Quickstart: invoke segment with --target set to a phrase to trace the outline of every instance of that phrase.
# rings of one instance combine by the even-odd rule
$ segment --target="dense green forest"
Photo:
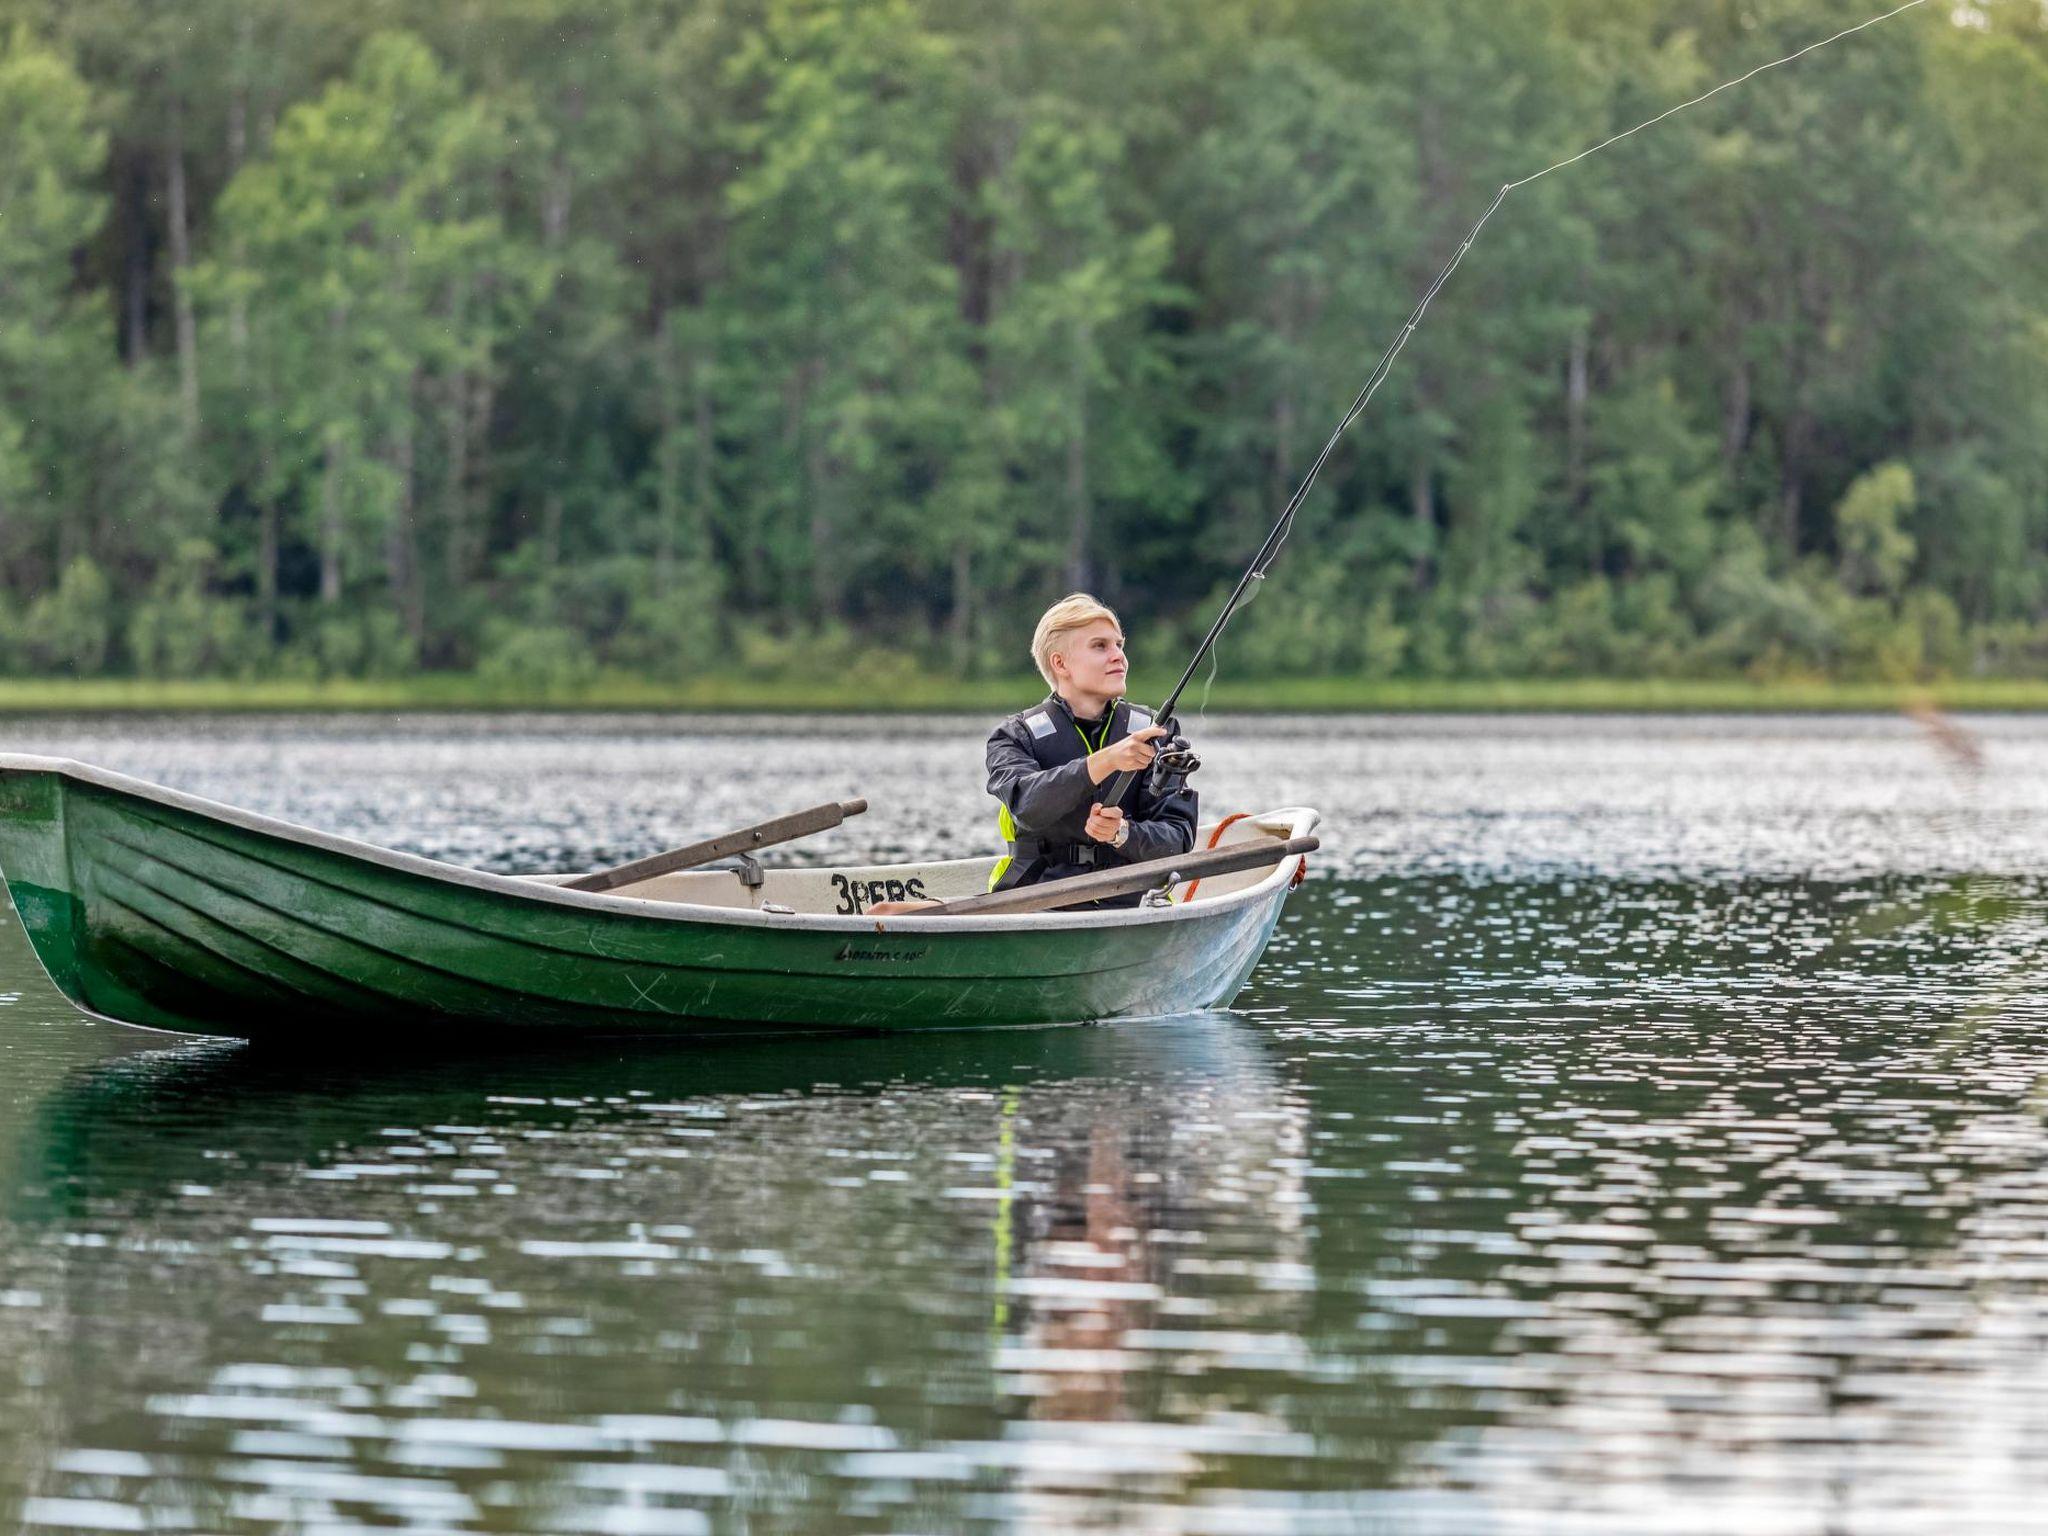
[[[1420,291],[1501,184],[1876,9],[1863,0],[303,0],[0,0],[0,672],[42,676],[384,677],[431,669],[561,684],[607,669],[665,678],[701,671],[1013,674],[1042,602],[1078,585],[1117,603],[1149,652],[1168,653],[1201,624]],[[1400,677],[2048,675],[2048,9],[2035,0],[1915,10],[1518,192],[1493,219],[1323,480],[1273,577],[1224,642],[1232,673]]]

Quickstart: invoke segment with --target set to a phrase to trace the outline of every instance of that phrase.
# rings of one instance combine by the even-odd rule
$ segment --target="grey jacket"
[[[1139,777],[1121,803],[1131,830],[1120,850],[1089,839],[1084,828],[1091,808],[1108,789],[1091,781],[1084,761],[1090,753],[1154,722],[1146,711],[1119,701],[1106,720],[1078,721],[1056,693],[1000,723],[989,736],[986,749],[987,789],[1008,813],[1014,833],[1011,865],[999,875],[995,888],[1000,889],[1178,854],[1192,847],[1198,823],[1198,795],[1181,783],[1163,787],[1157,766]]]

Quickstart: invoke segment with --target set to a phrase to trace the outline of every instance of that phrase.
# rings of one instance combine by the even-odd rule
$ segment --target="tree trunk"
[[[680,430],[673,311],[665,308],[658,327],[655,345],[656,400],[659,437],[656,447],[656,519],[655,578],[658,589],[669,590],[673,583],[681,499]]]
[[[547,587],[551,598],[561,555],[561,542],[564,507],[563,495],[558,488],[551,488],[543,494],[540,538],[543,570]]]
[[[842,617],[845,591],[843,553],[835,546],[838,529],[835,476],[825,432],[815,415],[816,398],[826,367],[824,359],[816,357],[805,365],[801,424],[809,514],[808,536],[814,616],[821,619]]]
[[[240,6],[236,11],[234,52],[226,120],[227,181],[231,183],[245,163],[248,147],[249,87],[255,18],[252,6]],[[230,294],[228,314],[229,343],[234,356],[238,384],[245,384],[249,326],[246,301],[238,288]],[[237,238],[232,254],[233,263],[238,268],[246,266],[246,244]]]
[[[565,238],[569,224],[573,190],[572,174],[567,164],[559,157],[551,169],[542,198],[542,232],[544,246],[551,250],[559,249]]]
[[[715,436],[715,403],[712,396],[709,364],[700,353],[692,358],[691,371],[695,452],[692,468],[693,503],[690,515],[690,555],[697,559],[709,559],[712,551],[712,528],[715,487],[713,472],[713,456]]]
[[[445,584],[451,592],[460,592],[465,570],[467,491],[469,469],[468,372],[458,366],[443,380],[443,432],[446,442],[446,472],[442,492],[443,543],[441,551]],[[448,334],[460,341],[466,322],[468,290],[467,278],[458,278],[451,288],[448,300]]]
[[[447,470],[443,493],[443,547],[444,577],[451,592],[460,588],[466,566],[468,457],[469,453],[468,406],[469,389],[466,371],[456,370],[445,382],[444,430],[447,441]]]
[[[1724,394],[1721,450],[1724,472],[1733,476],[1749,441],[1752,393],[1752,375],[1749,361],[1738,352],[1730,371]]]
[[[340,422],[330,421],[325,433],[321,487],[319,599],[323,605],[337,604],[342,594],[344,533],[341,482],[347,430]],[[329,321],[330,347],[337,365],[345,356],[348,310],[344,303],[332,308]]]
[[[321,509],[319,599],[323,606],[333,606],[339,602],[342,592],[342,543],[343,533],[340,485],[343,450],[343,432],[339,426],[331,426],[326,433],[320,497]]]
[[[1589,337],[1584,327],[1575,330],[1571,338],[1567,366],[1567,493],[1571,506],[1583,507],[1585,499],[1586,418],[1589,393]]]
[[[660,440],[657,453],[657,584],[667,589],[680,562],[699,562],[708,556],[710,515],[714,491],[712,460],[715,423],[707,363],[694,349],[687,357],[678,359],[671,311],[666,311],[661,322],[657,359]],[[691,394],[689,496],[683,496],[683,426],[680,397],[683,386],[680,375],[686,370]]]
[[[1296,405],[1291,391],[1283,390],[1273,406],[1273,448],[1267,517],[1276,516],[1291,498],[1294,488],[1289,478],[1295,471],[1293,443],[1296,421]]]
[[[1779,537],[1787,553],[1796,557],[1800,547],[1804,470],[1814,434],[1814,417],[1805,402],[1807,369],[1804,347],[1795,341],[1790,365],[1786,409],[1780,438]]]
[[[1425,87],[1418,100],[1416,122],[1416,170],[1425,208],[1448,209],[1455,206],[1453,160],[1443,149],[1443,107]],[[1418,590],[1426,590],[1432,582],[1437,525],[1432,444],[1425,440],[1417,444],[1410,468],[1409,498],[1417,551],[1411,569],[1411,581]],[[1443,257],[1432,252],[1433,243],[1447,255],[1462,231],[1455,223],[1416,243],[1413,283],[1417,290],[1427,283]],[[1414,372],[1414,413],[1420,424],[1428,421],[1434,396],[1429,371],[1418,360]]]
[[[1805,473],[1819,425],[1809,400],[1809,383],[1815,370],[1816,354],[1824,346],[1831,314],[1826,271],[1803,263],[1791,286],[1786,399],[1780,449],[1780,532],[1787,552],[1796,558],[1800,549]]]
[[[1069,526],[1065,574],[1070,590],[1085,590],[1090,580],[1090,548],[1092,540],[1092,506],[1088,477],[1088,431],[1087,364],[1091,329],[1084,324],[1077,327],[1071,360],[1070,397],[1072,412],[1066,458],[1066,497],[1068,506]]]
[[[444,573],[450,590],[460,590],[468,581],[487,542],[480,504],[478,461],[495,403],[495,389],[487,350],[477,371],[458,370],[447,380],[443,424],[448,441],[448,468],[444,491]]]
[[[565,375],[559,377],[553,405],[554,474],[557,478],[543,492],[541,514],[541,554],[550,606],[555,600],[554,586],[561,556],[564,498],[560,480],[573,453],[574,401],[571,397],[572,381]],[[570,219],[574,177],[566,158],[558,154],[551,166],[542,198],[542,229],[544,249],[557,254],[565,241]],[[580,120],[581,92],[570,92],[570,120]]]
[[[388,578],[393,601],[407,632],[416,644],[424,640],[424,598],[419,563],[416,521],[416,435],[414,406],[419,377],[416,370],[408,382],[396,425],[391,457],[397,480],[397,501],[387,533]]]
[[[959,314],[966,326],[968,355],[978,364],[985,359],[987,327],[995,312],[995,273],[992,252],[996,221],[986,210],[985,184],[1000,172],[1002,155],[998,143],[974,141],[957,145],[952,162],[953,197],[950,201],[946,242],[948,258],[956,273]]]
[[[129,165],[126,181],[122,347],[123,357],[131,367],[139,364],[147,357],[147,294],[150,260],[147,217],[149,189],[146,162],[138,156]]]
[[[240,285],[232,286],[228,311],[228,336],[237,387],[247,387],[250,329],[247,302]],[[238,95],[230,108],[230,180],[238,171],[244,149],[243,118],[244,104]],[[247,267],[246,242],[238,235],[233,244],[230,261],[238,270]]]
[[[490,544],[489,509],[485,496],[486,455],[488,448],[490,426],[495,407],[495,376],[487,348],[481,366],[472,383],[472,417],[469,430],[472,442],[472,471],[466,488],[467,504],[464,519],[466,538],[463,556],[462,578],[466,582],[480,566]]]
[[[166,153],[166,177],[174,320],[183,425],[188,437],[197,437],[201,425],[199,373],[194,307],[189,285],[190,247],[181,103],[172,102],[169,141]]]
[[[969,676],[974,668],[973,627],[974,617],[974,595],[972,551],[967,539],[956,540],[952,555],[952,608],[950,626],[955,672],[962,676]]]
[[[259,516],[259,549],[256,575],[260,632],[266,644],[274,643],[277,637],[280,539],[279,510],[265,474],[261,477],[262,493]]]
[[[1417,551],[1411,573],[1414,586],[1422,590],[1429,587],[1433,563],[1430,550],[1434,542],[1436,526],[1436,512],[1431,457],[1426,451],[1418,451],[1411,467],[1410,492],[1411,515],[1417,531]]]
[[[845,592],[840,552],[834,548],[836,521],[832,478],[822,433],[813,431],[806,434],[806,480],[810,488],[809,535],[815,615],[820,618],[835,618],[841,616]]]
[[[1786,552],[1795,557],[1800,553],[1803,512],[1803,465],[1811,435],[1810,425],[1804,413],[1795,412],[1785,431],[1785,461],[1781,475],[1779,503],[1779,534]]]

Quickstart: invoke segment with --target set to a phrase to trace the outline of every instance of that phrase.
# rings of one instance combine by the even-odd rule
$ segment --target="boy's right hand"
[[[1158,750],[1154,742],[1168,733],[1163,727],[1153,725],[1136,732],[1090,755],[1086,760],[1089,777],[1094,783],[1101,783],[1120,772],[1139,772],[1151,766]]]

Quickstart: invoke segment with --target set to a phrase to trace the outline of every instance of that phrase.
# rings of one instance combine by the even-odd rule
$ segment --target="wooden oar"
[[[1088,901],[1140,892],[1164,884],[1169,878],[1188,879],[1224,874],[1269,865],[1291,856],[1309,853],[1319,847],[1319,838],[1305,835],[1281,843],[1261,842],[1156,859],[1103,871],[1008,890],[960,898],[898,915],[1004,915],[1054,910]]]
[[[863,813],[869,807],[864,798],[827,803],[604,870],[597,871],[562,883],[561,889],[601,892],[817,833],[840,825],[846,818]]]

